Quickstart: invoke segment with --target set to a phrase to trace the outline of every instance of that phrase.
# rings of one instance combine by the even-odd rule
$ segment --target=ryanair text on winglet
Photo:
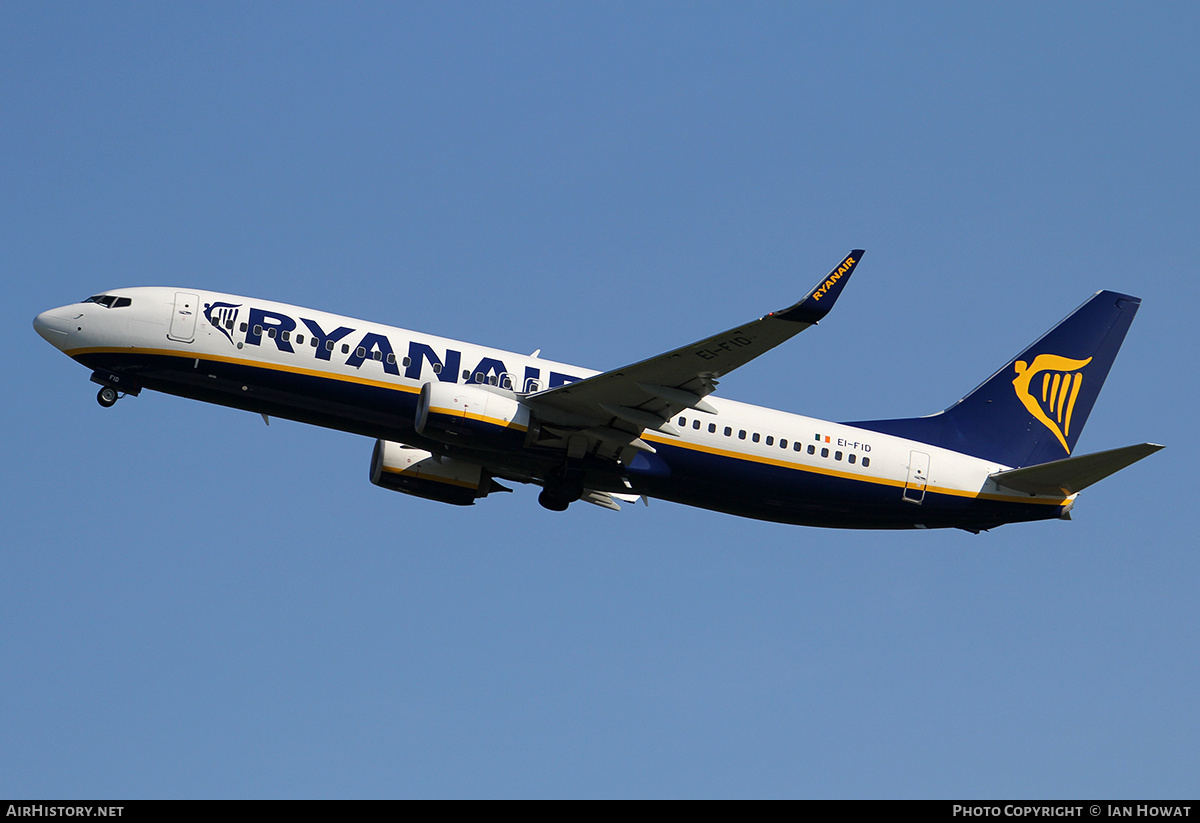
[[[818,301],[840,280],[843,275],[851,269],[856,262],[853,257],[847,257],[845,260],[827,280],[817,289],[813,292],[812,299]]]

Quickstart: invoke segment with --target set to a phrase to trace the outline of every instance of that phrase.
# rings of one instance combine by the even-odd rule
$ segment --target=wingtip
[[[854,249],[848,254],[803,299],[791,307],[774,315],[779,318],[793,321],[814,323],[820,320],[830,311],[865,252],[863,249]]]

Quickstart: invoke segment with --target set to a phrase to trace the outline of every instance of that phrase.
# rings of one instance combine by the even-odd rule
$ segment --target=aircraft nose
[[[66,342],[70,327],[70,319],[62,308],[45,311],[39,314],[33,321],[34,328],[41,337],[57,348],[61,348]]]

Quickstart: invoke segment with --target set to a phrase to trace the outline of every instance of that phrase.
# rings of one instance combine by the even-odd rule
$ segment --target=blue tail
[[[1102,290],[952,407],[927,417],[851,423],[858,427],[927,443],[1015,467],[1029,466],[1069,457],[1140,304],[1140,298]]]

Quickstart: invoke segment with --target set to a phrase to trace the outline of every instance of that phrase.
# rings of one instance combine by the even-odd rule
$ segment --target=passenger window
[[[834,459],[838,461],[841,461],[843,457],[843,453],[840,451],[836,451],[834,455]]]
[[[773,436],[767,436],[765,440],[765,445],[770,446],[774,445],[774,440]]]
[[[281,332],[280,337],[283,342],[288,342],[290,337],[289,332],[285,330]]]
[[[390,365],[394,365],[396,362],[396,358],[393,352],[387,355],[387,363]]]
[[[350,349],[348,344],[342,344],[341,349],[342,353],[345,354],[349,353]]]
[[[724,430],[724,436],[728,437],[732,435],[732,431],[731,427],[725,427]]]
[[[382,360],[382,352],[378,350],[374,350],[372,354],[373,359],[378,362]]]
[[[248,324],[244,322],[240,324],[240,331],[242,332],[246,332],[248,328]]]
[[[686,427],[687,423],[687,422],[686,418],[681,416],[678,420],[678,424],[683,427]]]
[[[744,430],[739,430],[738,437],[741,440],[745,440],[748,433]]]
[[[304,335],[299,333],[296,337],[296,341],[297,345],[303,345],[304,341]]]
[[[810,444],[807,448],[807,452],[810,456],[811,455],[815,454],[815,446],[814,446]]]
[[[505,389],[511,389],[511,382],[510,378],[507,374],[503,376],[501,383],[501,387]]]
[[[713,423],[709,423],[708,429],[709,433],[716,433],[717,429],[717,425]]]
[[[402,365],[407,368],[411,365],[411,357],[405,356],[402,361]]]
[[[760,441],[760,437],[759,433],[755,432],[752,436],[752,441],[756,443]]]
[[[268,338],[273,339],[277,336],[277,329],[273,327],[267,330],[267,334]]]
[[[433,363],[432,370],[435,375],[440,374],[442,368],[442,364],[438,363]]]
[[[829,449],[827,448],[822,448],[821,451],[821,457],[826,458],[829,456]]]
[[[317,337],[310,338],[310,343],[311,347],[316,348],[319,346],[319,341]]]
[[[803,449],[802,445],[799,441],[795,441],[793,445],[793,451],[799,452]]]
[[[780,440],[779,444],[781,449],[786,449],[788,441],[785,439],[780,439]]]
[[[225,329],[232,331],[234,327],[234,319],[229,319],[225,324]]]
[[[864,468],[869,467],[870,463],[870,458],[866,457],[864,457],[862,461],[862,465]]]
[[[257,324],[254,328],[254,336],[261,336],[262,332],[262,326]]]
[[[355,353],[357,357],[361,358],[365,358],[366,354],[365,348],[360,346],[356,348],[356,352]]]
[[[496,375],[489,376],[487,381],[489,385],[496,386],[498,381]]]
[[[693,428],[697,430],[701,429],[701,421],[698,419],[694,419],[693,422]]]

